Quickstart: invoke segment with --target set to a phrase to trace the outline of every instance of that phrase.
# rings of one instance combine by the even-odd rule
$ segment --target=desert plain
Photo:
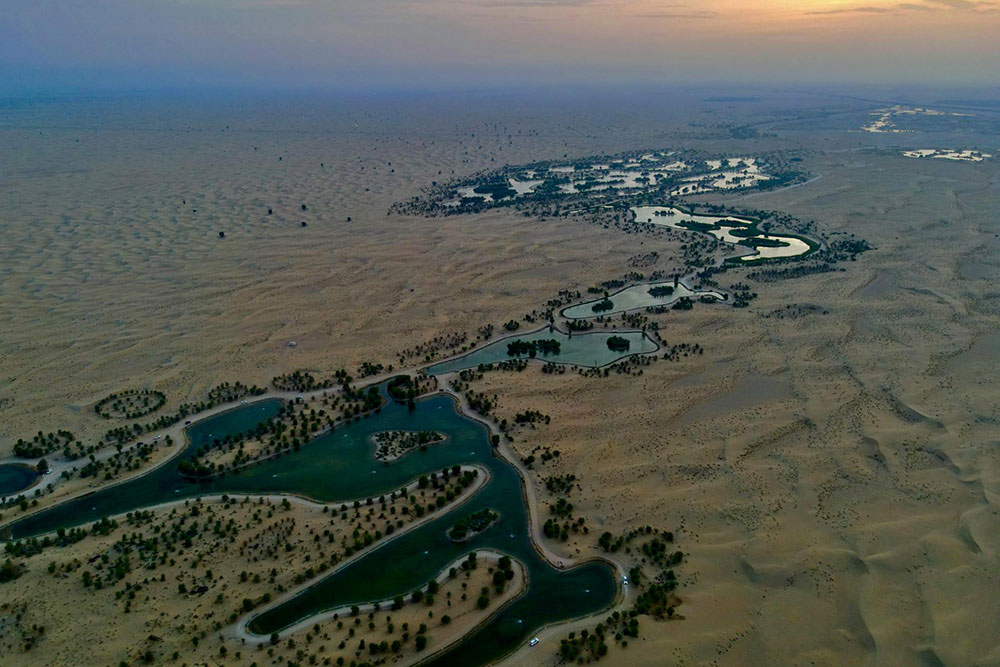
[[[686,559],[678,571],[681,619],[642,622],[641,636],[601,658],[608,664],[860,664],[964,665],[1000,663],[1000,602],[995,594],[1000,558],[999,294],[1000,262],[1000,161],[908,160],[902,151],[933,148],[998,154],[1000,110],[988,105],[906,133],[860,131],[887,104],[844,96],[772,94],[730,100],[690,89],[623,100],[612,91],[599,94],[404,95],[366,98],[222,98],[167,100],[132,97],[93,104],[56,100],[0,107],[0,372],[0,456],[9,456],[17,439],[63,428],[92,443],[110,426],[93,409],[108,393],[150,388],[166,394],[166,413],[224,381],[266,386],[272,377],[304,369],[320,377],[369,363],[417,366],[403,351],[441,336],[475,337],[480,327],[520,320],[566,290],[580,291],[637,270],[670,272],[678,267],[686,236],[628,233],[573,214],[535,218],[508,208],[438,218],[389,212],[433,183],[507,165],[654,149],[741,155],[794,154],[809,182],[772,191],[699,194],[693,201],[778,211],[812,222],[830,238],[854,234],[873,248],[833,272],[754,282],[749,266],[718,276],[720,287],[749,282],[757,296],[745,309],[712,303],[650,316],[668,344],[699,344],[704,352],[642,365],[642,373],[543,373],[536,362],[517,372],[491,372],[471,382],[476,391],[496,396],[494,414],[510,420],[528,409],[547,414],[549,422],[515,430],[508,449],[522,459],[544,446],[561,454],[525,472],[540,509],[557,500],[544,479],[573,474],[571,501],[591,531],[545,542],[545,548],[571,561],[601,556],[596,535],[648,526],[673,531]],[[89,653],[73,653],[72,615],[35,584],[53,559],[48,552],[26,559],[26,576],[0,585],[6,618],[22,607],[47,628],[26,652],[10,621],[0,620],[0,664],[137,664],[154,619],[192,612],[167,594],[136,611],[136,632],[110,634]],[[557,627],[509,657],[510,664],[559,664]],[[214,645],[191,649],[190,661],[244,664]],[[94,551],[91,538],[54,552],[61,563]],[[120,613],[90,599],[90,615]],[[215,553],[214,571],[234,567]]]

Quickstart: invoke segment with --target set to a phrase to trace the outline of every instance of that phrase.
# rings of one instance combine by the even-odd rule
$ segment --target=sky
[[[771,84],[899,83],[995,85],[1000,81],[1000,0],[707,0],[703,1],[643,0],[0,0],[0,88],[143,87],[198,85],[415,88],[423,87],[576,84],[766,83]]]

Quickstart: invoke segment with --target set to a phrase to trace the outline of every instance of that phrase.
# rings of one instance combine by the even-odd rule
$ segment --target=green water
[[[437,375],[475,367],[481,364],[494,363],[515,358],[527,358],[527,355],[511,356],[507,354],[507,344],[516,340],[531,341],[543,339],[557,339],[561,344],[560,354],[546,355],[539,353],[536,358],[557,363],[593,367],[603,366],[635,354],[652,352],[657,349],[656,344],[641,332],[592,332],[569,335],[556,329],[544,328],[538,331],[522,335],[517,335],[500,339],[461,357],[429,366],[426,370],[427,374]],[[610,350],[607,346],[607,339],[612,336],[619,336],[628,339],[631,345],[627,352],[623,353]]]
[[[712,290],[693,290],[683,283],[668,280],[654,283],[646,283],[630,286],[606,297],[612,304],[612,308],[606,311],[594,312],[593,306],[602,301],[604,297],[591,300],[568,307],[561,311],[562,316],[572,319],[583,319],[614,315],[620,313],[652,306],[670,306],[683,297],[696,299],[704,295],[720,301],[725,300],[725,294]],[[648,292],[652,287],[671,286],[675,290],[669,295],[654,297]]]
[[[323,502],[376,496],[399,488],[419,475],[456,464],[479,464],[492,471],[490,482],[456,510],[389,541],[286,602],[252,619],[250,631],[266,635],[327,609],[388,598],[415,590],[471,549],[494,549],[519,559],[529,569],[529,590],[475,633],[436,659],[433,664],[455,664],[456,659],[467,665],[487,663],[518,647],[541,625],[595,612],[612,604],[616,588],[613,573],[605,564],[593,563],[565,571],[556,570],[541,559],[531,545],[520,477],[515,469],[492,453],[486,427],[459,414],[451,397],[443,394],[417,401],[415,411],[389,401],[380,413],[320,437],[298,452],[205,483],[190,482],[179,476],[173,462],[143,477],[39,513],[12,525],[14,537],[22,537],[148,506],[172,499],[212,493],[297,493]],[[408,454],[389,464],[377,462],[369,435],[380,430],[434,430],[450,436],[446,443]],[[193,447],[229,432],[244,431],[278,410],[278,402],[249,405],[194,425],[189,431]],[[445,532],[456,520],[485,507],[500,511],[500,520],[486,531],[459,545],[448,539]]]
[[[199,447],[225,435],[243,432],[276,415],[282,406],[282,400],[268,399],[227,411],[193,424],[187,431],[190,443],[180,456],[142,476],[55,506],[16,522],[10,525],[12,538],[21,538],[55,530],[60,527],[67,528],[170,500],[217,492],[218,487],[236,479],[235,476],[206,483],[197,483],[186,480],[177,471],[177,463],[182,459],[187,458]]]
[[[31,486],[39,475],[36,471],[27,465],[17,464],[4,464],[0,466],[0,496],[4,496],[17,493]]]

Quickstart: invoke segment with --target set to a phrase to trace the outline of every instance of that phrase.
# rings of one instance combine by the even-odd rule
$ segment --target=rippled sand
[[[544,376],[538,369],[487,377],[480,387],[499,396],[501,415],[532,407],[552,416],[552,423],[514,444],[525,451],[540,443],[563,451],[542,475],[575,473],[582,488],[571,498],[593,529],[619,531],[649,523],[677,531],[690,559],[681,572],[684,622],[643,624],[642,638],[608,656],[607,664],[995,663],[1000,660],[1000,605],[994,592],[1000,545],[996,500],[1000,488],[997,296],[1000,262],[991,162],[964,165],[855,150],[860,134],[796,130],[774,139],[730,140],[724,130],[691,128],[704,103],[671,98],[624,109],[619,105],[455,103],[431,100],[178,106],[128,101],[100,108],[54,105],[4,108],[1,116],[0,207],[5,232],[0,243],[0,449],[37,430],[64,427],[92,437],[109,426],[91,414],[93,403],[111,391],[147,386],[167,392],[169,408],[224,380],[263,384],[275,374],[305,367],[325,372],[367,360],[392,363],[398,351],[434,336],[520,317],[566,288],[580,289],[635,269],[629,261],[656,250],[660,258],[641,271],[670,270],[679,244],[559,218],[540,222],[506,212],[428,220],[385,216],[390,203],[413,196],[426,183],[499,165],[647,148],[692,147],[743,154],[796,145],[812,150],[801,166],[823,177],[805,186],[746,200],[748,206],[789,211],[829,231],[858,234],[877,247],[841,272],[752,286],[761,296],[744,310],[708,306],[661,317],[661,333],[670,343],[701,342],[704,355],[650,366],[641,377]],[[595,544],[582,540],[567,553],[590,554]]]

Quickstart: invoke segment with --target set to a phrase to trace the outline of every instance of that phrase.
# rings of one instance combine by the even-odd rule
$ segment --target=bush
[[[616,352],[627,352],[630,348],[630,343],[628,339],[620,336],[610,336],[606,343],[609,349]]]

